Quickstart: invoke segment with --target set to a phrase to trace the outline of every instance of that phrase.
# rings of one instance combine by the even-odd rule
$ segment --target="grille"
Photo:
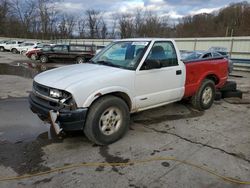
[[[45,86],[39,84],[35,82],[33,82],[33,86],[34,90],[46,96],[49,96],[49,88]]]

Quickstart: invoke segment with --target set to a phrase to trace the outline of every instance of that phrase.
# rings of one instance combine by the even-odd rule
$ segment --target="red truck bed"
[[[221,88],[225,83],[228,77],[228,60],[224,58],[216,58],[212,59],[198,60],[184,62],[184,63],[186,67],[186,74],[185,91],[184,98],[190,97],[194,95],[199,88],[201,84],[202,81],[207,78],[213,79],[215,83],[216,89]]]

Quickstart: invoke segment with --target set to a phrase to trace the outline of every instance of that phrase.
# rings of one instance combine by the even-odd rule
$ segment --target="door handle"
[[[181,75],[182,74],[182,70],[177,70],[176,73],[176,75]]]

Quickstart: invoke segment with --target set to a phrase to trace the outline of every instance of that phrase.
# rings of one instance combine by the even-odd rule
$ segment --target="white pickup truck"
[[[152,39],[145,38],[141,39],[124,39],[113,42],[105,48],[87,63],[67,66],[47,71],[36,76],[33,83],[33,91],[30,95],[29,100],[32,112],[37,113],[42,120],[48,121],[49,119],[58,134],[63,130],[67,131],[72,130],[83,130],[85,134],[89,139],[97,144],[102,145],[109,144],[118,140],[125,134],[129,127],[130,113],[136,112],[157,107],[180,100],[184,98],[190,98],[194,107],[200,110],[209,109],[213,102],[215,94],[215,90],[222,87],[226,82],[228,75],[228,60],[222,57],[218,58],[198,60],[194,62],[187,62],[183,63],[180,59],[180,55],[178,50],[174,41],[170,39]]]

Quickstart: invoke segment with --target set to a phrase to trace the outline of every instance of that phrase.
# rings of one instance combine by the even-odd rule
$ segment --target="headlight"
[[[61,98],[62,96],[62,92],[56,89],[50,89],[50,97],[55,98]]]

